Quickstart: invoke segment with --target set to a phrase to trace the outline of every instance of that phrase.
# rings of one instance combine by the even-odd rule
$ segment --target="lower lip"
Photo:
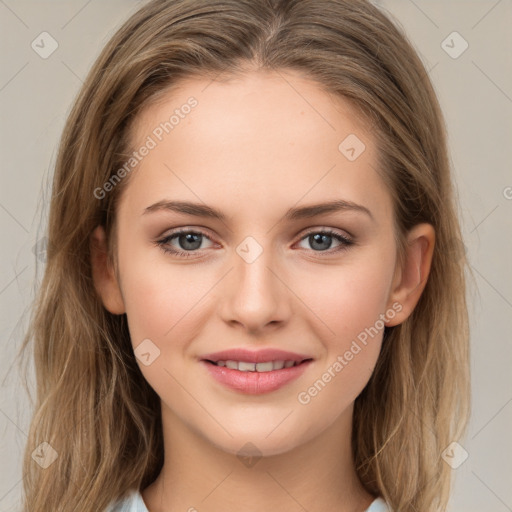
[[[207,368],[210,373],[217,381],[234,390],[253,395],[262,394],[274,391],[284,386],[290,382],[296,379],[304,372],[311,362],[310,360],[289,368],[284,368],[280,370],[274,370],[267,372],[246,372],[219,366],[203,360],[202,362]]]

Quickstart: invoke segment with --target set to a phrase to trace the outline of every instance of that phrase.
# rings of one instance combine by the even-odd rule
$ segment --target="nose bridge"
[[[236,254],[233,255],[234,269],[229,280],[225,303],[223,310],[224,319],[229,322],[235,321],[252,330],[258,330],[269,324],[285,320],[288,309],[287,289],[275,275],[280,267],[271,248],[265,248],[253,237],[248,236],[236,248]]]

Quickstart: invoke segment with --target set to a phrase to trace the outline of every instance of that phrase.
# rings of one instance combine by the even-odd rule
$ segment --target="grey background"
[[[378,3],[398,20],[421,55],[433,80],[447,120],[451,155],[460,201],[464,240],[475,277],[474,286],[470,285],[469,298],[472,329],[471,343],[473,399],[471,424],[467,438],[459,441],[469,455],[466,461],[454,470],[455,482],[450,511],[512,511],[512,342],[512,175],[511,171],[512,101],[512,30],[512,0],[471,1],[384,0]],[[0,72],[1,145],[0,206],[1,249],[0,253],[1,349],[0,368],[1,388],[0,411],[0,511],[16,511],[21,494],[21,460],[30,418],[27,398],[21,384],[15,358],[28,318],[28,310],[42,267],[36,272],[35,244],[42,236],[57,145],[65,119],[81,83],[100,50],[120,24],[144,2],[133,0],[108,0],[30,1],[0,0],[0,29],[2,49]],[[58,42],[58,49],[46,59],[41,58],[30,45],[45,30]],[[452,46],[451,53],[462,50],[463,40],[447,38],[455,30],[470,44],[457,59],[447,54],[441,43]]]

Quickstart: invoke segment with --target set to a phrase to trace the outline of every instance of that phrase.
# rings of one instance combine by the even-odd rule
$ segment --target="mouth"
[[[243,349],[236,349],[216,353],[203,356],[200,361],[207,368],[209,375],[224,386],[232,390],[246,394],[262,394],[277,390],[299,377],[312,362],[313,358],[307,355],[269,349],[264,349],[256,352]]]
[[[253,362],[229,360],[222,360],[214,361],[205,359],[206,362],[219,367],[223,367],[234,370],[237,370],[241,372],[257,372],[261,373],[274,371],[301,365],[302,363],[313,360],[311,357],[300,361],[288,360],[279,360],[260,362]]]

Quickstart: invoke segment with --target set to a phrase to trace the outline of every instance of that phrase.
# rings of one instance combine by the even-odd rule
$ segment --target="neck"
[[[333,424],[319,436],[283,454],[261,457],[243,457],[223,451],[196,432],[192,431],[168,409],[163,405],[162,416],[164,435],[165,459],[163,468],[157,479],[141,493],[149,512],[199,511],[220,512],[243,510],[249,512],[258,512],[270,510],[304,511],[331,510],[339,512],[364,512],[374,499],[363,487],[358,478],[354,468],[350,439],[353,409],[348,410]]]

